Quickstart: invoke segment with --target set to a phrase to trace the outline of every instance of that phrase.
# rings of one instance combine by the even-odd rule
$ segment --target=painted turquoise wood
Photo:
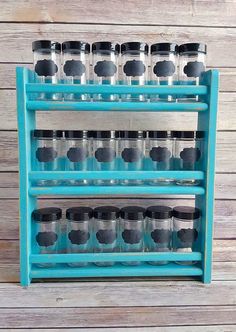
[[[90,262],[117,261],[115,262],[131,261],[133,260],[141,262],[150,261],[161,261],[165,260],[172,261],[201,261],[203,255],[199,252],[186,253],[168,252],[133,252],[135,253],[128,252],[124,253],[120,252],[115,252],[111,253],[98,253],[66,254],[52,254],[54,255],[46,254],[42,255],[38,254],[30,254],[30,263],[61,263]]]
[[[149,85],[141,87],[133,86],[118,86],[93,85],[81,86],[57,84],[40,84],[32,83],[33,73],[25,68],[17,68],[17,102],[19,137],[20,174],[20,210],[21,254],[21,282],[23,286],[29,285],[31,278],[91,277],[100,276],[165,276],[184,275],[201,276],[205,284],[211,281],[212,234],[213,220],[215,146],[215,143],[218,85],[218,72],[213,70],[204,73],[201,86],[153,86]],[[193,172],[183,171],[159,171],[125,172],[121,171],[107,172],[38,172],[31,170],[31,153],[33,143],[30,138],[30,133],[35,127],[35,114],[36,110],[101,111],[139,111],[198,112],[198,128],[205,131],[205,158],[202,170]],[[36,198],[40,195],[108,195],[110,194],[138,194],[142,195],[155,194],[196,195],[196,205],[202,209],[203,216],[202,245],[198,252],[188,253],[119,253],[101,254],[97,253],[81,254],[69,254],[41,255],[36,252],[31,244],[32,231],[31,226],[31,214],[36,205]],[[74,102],[52,101],[39,101],[32,98],[32,94],[37,92],[86,93],[152,93],[190,95],[201,95],[202,101],[193,103],[148,103],[120,102],[105,103],[101,102]],[[183,179],[189,178],[203,180],[203,186],[148,186],[144,185],[135,187],[116,186],[106,187],[93,186],[79,187],[65,186],[43,187],[32,185],[36,180],[46,179],[61,180],[85,178],[90,179],[109,178],[124,179],[148,179],[160,177]],[[70,267],[65,263],[76,262],[112,261],[117,262],[114,266],[108,267],[98,267],[94,265],[78,268]],[[200,261],[196,266],[184,266],[172,263],[164,266],[153,266],[144,262],[166,260],[172,261]],[[124,266],[118,262],[135,260],[142,262],[139,266]],[[57,267],[39,268],[35,264],[49,262],[59,263]]]

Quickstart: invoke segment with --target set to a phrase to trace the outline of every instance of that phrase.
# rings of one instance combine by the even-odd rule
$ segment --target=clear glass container
[[[186,44],[179,45],[179,83],[182,85],[200,85],[200,77],[202,73],[206,70],[206,61],[207,47],[205,44],[195,43],[190,43]],[[181,100],[194,101],[199,101],[199,96],[195,96],[191,95],[187,96],[184,95],[177,98]]]
[[[60,238],[60,222],[59,222],[62,217],[62,211],[60,208],[52,207],[37,209],[32,212],[32,219],[34,223],[33,225],[35,237],[34,238],[33,248],[34,248],[41,254],[56,254],[58,251],[58,246]],[[51,267],[55,265],[54,263],[41,263],[37,266],[46,267]]]
[[[37,171],[60,171],[64,170],[63,142],[63,131],[59,130],[33,130],[33,144],[32,146],[34,151],[32,163],[33,169]],[[61,182],[58,180],[39,180],[36,184],[46,186],[57,185]]]
[[[145,209],[141,207],[137,206],[128,206],[122,208],[120,212],[120,242],[121,252],[142,252],[144,249],[144,231],[145,213]],[[128,262],[124,262],[121,264],[128,265],[138,265],[142,263],[135,261],[130,261]]]
[[[92,235],[92,225],[93,209],[86,207],[73,207],[66,210],[67,228],[67,253],[86,253],[91,252],[92,247],[91,243]],[[79,262],[77,263],[70,263],[67,265],[74,266],[85,266],[89,264],[86,262]]]
[[[65,165],[65,169],[71,171],[85,171],[89,170],[89,168],[91,157],[91,150],[90,146],[89,133],[88,131],[69,130],[65,132],[66,156]],[[80,179],[74,180],[66,180],[69,185],[87,185],[91,182],[86,179]]]
[[[175,170],[183,170],[190,171],[201,170],[202,166],[203,152],[203,142],[204,132],[200,131],[175,131],[173,133],[175,140],[175,150],[174,155],[175,161]],[[176,183],[180,185],[197,185],[200,183],[199,180],[189,179],[185,179],[181,180],[177,180]]]
[[[123,171],[139,171],[143,170],[144,165],[145,149],[145,144],[146,132],[142,131],[120,131],[119,150],[119,169]],[[121,180],[121,184],[126,185],[140,185],[144,182],[141,180]]]
[[[149,206],[146,211],[146,248],[151,252],[170,252],[172,248],[172,208],[167,206]],[[168,261],[151,261],[150,264],[155,265],[163,265],[169,263]]]
[[[103,253],[107,253],[114,252],[118,251],[118,240],[119,216],[120,212],[119,208],[112,206],[101,206],[94,209],[94,252]],[[111,266],[115,263],[111,261],[107,262],[96,262],[95,264],[99,266]]]
[[[179,252],[190,253],[194,251],[199,251],[200,244],[199,243],[200,238],[199,234],[201,226],[201,212],[198,208],[194,207],[184,206],[178,206],[173,209],[173,251]],[[175,263],[186,265],[191,265],[197,263],[194,261],[179,261]]]
[[[50,83],[55,84],[60,83],[61,57],[61,44],[57,42],[48,40],[37,40],[32,43],[32,48],[34,60],[35,82],[38,83]],[[62,93],[40,93],[36,95],[38,99],[49,100],[55,100],[62,99]]]
[[[149,62],[148,51],[149,47],[146,43],[138,42],[128,42],[121,45],[121,52],[122,72],[122,76],[123,76],[122,80],[123,84],[128,85],[144,85],[148,83],[148,68]],[[127,101],[131,101],[131,100],[140,102],[147,101],[148,95],[144,94],[130,95],[132,94],[126,94],[122,96],[122,100]]]
[[[90,47],[88,43],[81,41],[67,41],[62,43],[63,62],[62,66],[63,76],[63,82],[66,84],[85,84],[89,83],[90,63],[89,59]],[[64,94],[64,100],[86,101],[90,100],[89,99],[89,94],[70,93],[68,94]]]
[[[118,142],[119,132],[115,131],[93,131],[91,135],[93,136],[92,145],[93,169],[93,170],[98,171],[113,171],[117,169],[117,164]],[[113,185],[117,184],[117,180],[113,179],[110,180],[101,179],[97,180],[93,180],[95,185]]]
[[[172,85],[177,84],[178,80],[178,45],[174,43],[159,43],[151,45],[151,83],[155,85],[155,84],[160,85]],[[166,101],[175,101],[176,97],[173,95],[150,95],[150,101],[159,101],[157,100]]]
[[[120,45],[112,42],[97,42],[92,44],[92,48],[93,58],[92,62],[93,68],[93,78],[94,84],[106,84],[113,85],[118,84],[118,65],[119,67],[118,59],[120,51]],[[93,94],[93,100],[100,101],[98,100],[105,101],[116,101],[120,99],[118,94]]]
[[[145,169],[155,171],[167,171],[173,169],[173,158],[174,148],[173,133],[170,131],[148,131],[148,138],[146,146],[146,165]],[[152,179],[148,181],[149,184],[154,185],[167,185],[173,183],[174,179],[160,178],[156,179]]]

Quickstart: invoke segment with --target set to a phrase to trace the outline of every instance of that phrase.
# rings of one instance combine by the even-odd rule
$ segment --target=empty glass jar
[[[206,59],[207,47],[205,44],[197,43],[186,43],[188,44],[183,44],[179,46],[179,83],[183,85],[188,85],[186,84],[195,85],[200,85],[200,77],[202,73],[206,70]],[[197,101],[199,100],[199,96],[194,96],[191,95],[187,96],[180,96],[180,99],[194,100]]]
[[[146,162],[148,170],[159,171],[167,171],[173,169],[173,156],[174,148],[173,133],[170,131],[149,131],[148,136],[146,152]],[[170,184],[174,179],[161,178],[153,179],[149,180],[149,184],[154,185],[163,185]]]
[[[171,242],[172,236],[172,208],[167,206],[149,206],[146,211],[146,246],[148,251],[155,252],[167,252],[171,251],[172,241]],[[169,261],[151,261],[150,264],[154,265],[167,264]]]
[[[93,166],[93,170],[98,171],[112,171],[116,170],[117,164],[117,158],[118,142],[119,132],[115,131],[93,131],[91,135],[93,136],[92,145]],[[93,180],[95,185],[113,185],[117,183],[117,180],[113,179],[110,180],[101,179],[97,180]]]
[[[63,63],[62,67],[63,69],[63,80],[65,84],[87,84],[89,79],[89,60],[90,46],[88,43],[81,41],[67,41],[62,43]],[[64,100],[70,100],[82,101],[90,99],[88,94],[70,93],[68,94],[64,94]]]
[[[118,220],[120,211],[117,207],[111,206],[102,206],[94,209],[94,252],[106,253],[115,252],[118,250],[118,240],[117,242],[118,234]],[[111,266],[115,263],[111,261],[107,262],[96,262],[95,264],[99,266]]]
[[[57,42],[48,40],[37,40],[32,43],[32,48],[34,59],[35,82],[40,83],[53,83],[55,84],[60,82],[60,77],[61,55],[61,44]],[[62,95],[59,93],[41,93],[37,95],[38,99],[42,99],[57,100],[62,98]]]
[[[159,43],[151,45],[151,78],[152,84],[163,85],[170,85],[177,84],[178,78],[178,48],[177,44],[173,43]],[[151,101],[163,100],[164,101],[175,101],[175,96],[171,95],[152,95],[150,98]]]
[[[145,154],[145,144],[146,132],[142,131],[120,131],[119,150],[119,157],[120,169],[124,171],[139,171],[143,169],[144,158]],[[121,184],[126,185],[138,185],[142,184],[142,180],[121,180]]]
[[[191,171],[200,170],[202,165],[203,153],[203,142],[204,132],[200,131],[176,131],[173,133],[175,140],[175,154],[174,152],[175,160],[175,170],[182,170]],[[177,180],[176,183],[182,185],[195,185],[199,184],[199,180],[189,179],[185,179],[181,180]]]
[[[178,206],[173,209],[173,250],[179,252],[183,252],[190,253],[193,251],[198,251],[199,247],[199,235],[201,222],[200,218],[201,212],[198,208],[194,207],[184,206]],[[190,265],[196,263],[193,261],[178,261],[177,263],[186,265]]]
[[[112,42],[97,42],[92,44],[92,48],[93,58],[92,62],[93,66],[93,70],[94,84],[105,84],[114,85],[118,83],[118,58],[120,51],[120,45]],[[119,99],[119,94],[94,94],[93,97],[94,100],[111,101],[115,101]]]
[[[52,207],[37,209],[32,212],[32,216],[34,232],[35,236],[33,245],[40,254],[54,254],[58,252],[58,246],[60,235],[60,222],[59,222],[62,217],[62,211],[60,208]],[[52,263],[40,263],[39,266],[46,267],[50,267],[56,264]]]
[[[76,130],[78,131],[70,130],[65,131],[66,149],[66,157],[65,166],[66,170],[73,171],[87,171],[89,168],[89,164],[91,156],[90,155],[90,141],[88,136],[88,131]],[[86,179],[74,179],[66,181],[71,185],[86,185],[90,182]]]
[[[146,43],[138,42],[128,42],[121,45],[122,65],[122,73],[123,77],[122,80],[123,84],[130,85],[145,85],[148,80],[148,51],[149,47]],[[127,94],[122,96],[122,100],[144,101],[148,100],[147,99],[147,94],[139,94],[135,95]]]
[[[66,210],[67,228],[67,251],[70,253],[87,253],[91,251],[91,247],[92,231],[91,233],[92,226],[91,219],[93,215],[93,210],[88,207],[73,207]],[[85,262],[80,262],[76,263],[69,263],[70,266],[85,266],[89,263]]]
[[[128,206],[122,208],[120,212],[120,234],[121,252],[142,252],[144,248],[144,231],[145,209],[138,206]],[[141,263],[136,261],[131,261],[127,262],[123,262],[124,265],[138,265]]]
[[[63,131],[59,130],[33,130],[33,147],[35,150],[33,156],[33,169],[39,171],[58,171],[64,169],[64,161],[62,145]],[[36,183],[39,185],[56,185],[60,182],[57,180],[40,180]]]

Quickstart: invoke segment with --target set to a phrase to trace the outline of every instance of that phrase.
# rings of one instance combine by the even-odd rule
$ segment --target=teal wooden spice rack
[[[20,260],[21,282],[22,286],[28,286],[32,279],[43,278],[96,277],[141,276],[200,276],[204,283],[211,283],[212,244],[213,226],[214,188],[216,130],[218,87],[218,70],[211,70],[204,73],[199,86],[186,85],[160,86],[148,85],[142,86],[110,85],[84,85],[42,84],[34,83],[33,72],[20,66],[17,70],[17,102],[19,145],[20,199]],[[32,143],[31,134],[35,127],[35,116],[37,110],[48,111],[100,111],[107,112],[111,111],[138,112],[198,112],[198,130],[205,131],[205,148],[202,170],[196,171],[100,171],[73,172],[69,171],[41,172],[33,170],[31,165]],[[59,254],[39,254],[34,250],[32,228],[32,211],[37,208],[37,197],[43,195],[77,195],[128,195],[136,195],[158,194],[165,195],[195,195],[195,205],[201,209],[202,213],[201,246],[198,252],[186,253],[175,252],[105,253]],[[83,93],[94,94],[98,93],[135,94],[188,95],[200,95],[201,102],[186,103],[156,102],[92,102],[42,101],[32,97],[38,93]],[[61,186],[43,187],[34,185],[36,180],[77,179],[142,179],[165,178],[180,179],[196,179],[201,180],[202,186],[180,186],[176,185],[164,186],[104,186],[88,186],[84,187],[74,186]],[[82,267],[70,267],[67,263],[80,262],[100,262],[115,261],[115,266],[101,267],[92,264]],[[143,263],[136,266],[126,266],[119,263],[125,261],[139,261]],[[166,265],[149,265],[146,261],[166,261],[171,261]],[[198,263],[194,265],[178,265],[173,262],[178,261],[194,261]],[[37,263],[58,263],[53,267],[38,267]]]

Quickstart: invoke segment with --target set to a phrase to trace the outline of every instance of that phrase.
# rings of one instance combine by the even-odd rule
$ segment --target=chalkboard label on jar
[[[110,148],[98,148],[95,152],[95,158],[96,158],[98,162],[111,162],[115,159],[116,155],[116,153],[114,149]]]
[[[180,242],[188,243],[192,243],[197,240],[198,236],[198,231],[195,229],[191,229],[187,228],[189,229],[182,229],[177,232],[177,234],[178,238],[182,241]]]
[[[188,62],[186,66],[185,64],[184,70],[184,74],[185,73],[187,77],[200,77],[201,73],[205,71],[205,66],[203,62],[193,61],[192,62]]]
[[[54,245],[56,242],[58,238],[58,235],[54,232],[39,232],[36,237],[36,240],[39,245],[40,246],[44,247],[48,247]]]
[[[171,153],[168,148],[158,146],[160,147],[153,147],[150,152],[150,156],[153,161],[160,162],[165,162],[169,160],[171,156]]]
[[[68,159],[72,162],[81,162],[85,160],[88,156],[88,150],[82,147],[81,148],[77,147],[72,147],[67,151],[67,155]]]
[[[38,148],[36,151],[36,158],[37,158],[39,162],[53,162],[54,160],[57,156],[57,152],[54,148],[50,147],[41,147],[43,148]]]
[[[142,152],[137,148],[126,148],[122,151],[121,155],[124,161],[127,162],[137,162],[141,159],[142,155]]]
[[[58,67],[53,60],[49,60],[43,59],[45,60],[38,60],[35,66],[35,72],[36,72],[38,76],[54,76],[58,71]]]
[[[117,68],[113,61],[102,60],[104,61],[98,61],[95,66],[94,69],[94,71],[98,77],[112,77],[117,72]]]
[[[83,64],[81,60],[67,60],[64,65],[63,68],[64,72],[66,75],[67,76],[71,76],[73,77],[78,76],[82,76],[85,72],[86,69],[84,64]]]
[[[200,158],[201,157],[201,153],[199,148],[184,148],[180,153],[180,157],[184,162],[189,163],[193,163],[197,162]]]
[[[141,240],[142,238],[142,234],[140,230],[125,229],[122,233],[122,237],[125,243],[132,244],[138,244]]]
[[[89,239],[90,237],[90,233],[82,230],[71,230],[68,235],[68,237],[72,244],[81,245],[85,244]]]
[[[140,60],[130,60],[129,62],[128,60],[124,66],[123,70],[126,75],[126,76],[130,76],[134,77],[137,76],[141,76],[145,73],[146,69],[146,67],[144,63]]]
[[[158,77],[165,77],[172,76],[175,72],[175,66],[173,62],[172,61],[168,61],[164,60],[165,61],[160,61],[156,63],[153,69],[154,74]]]
[[[104,244],[112,244],[116,239],[117,235],[115,231],[111,230],[100,230],[96,233],[96,237],[99,243]]]
[[[163,244],[164,243],[169,243],[171,238],[171,232],[170,230],[160,229],[156,229],[151,232],[151,236],[154,242],[157,243]]]

